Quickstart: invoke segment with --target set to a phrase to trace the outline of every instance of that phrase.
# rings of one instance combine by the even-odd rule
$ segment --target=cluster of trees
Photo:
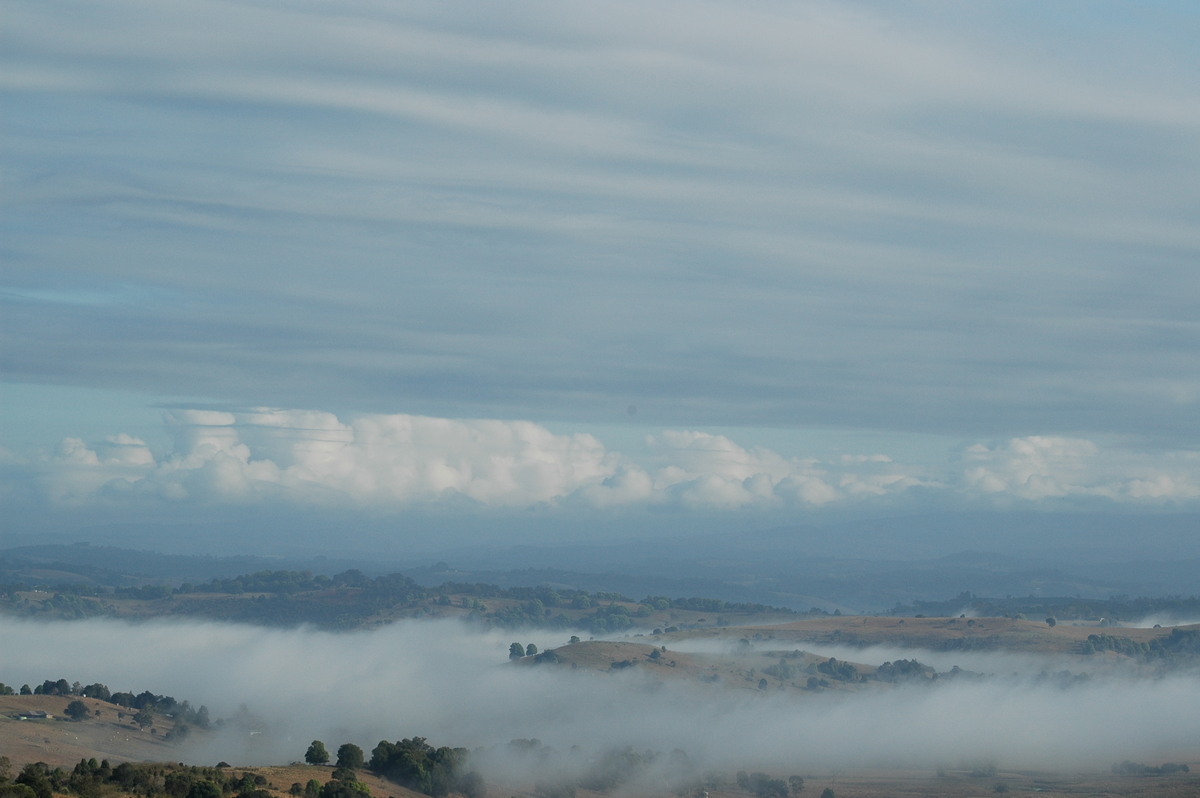
[[[1014,617],[1019,614],[1032,618],[1053,618],[1060,620],[1136,619],[1154,615],[1171,615],[1179,617],[1194,617],[1200,613],[1200,596],[1172,596],[1159,598],[1118,596],[1105,599],[1083,599],[1076,597],[1035,597],[983,598],[966,591],[949,600],[913,602],[907,605],[898,604],[890,611],[890,615],[941,617],[958,615],[969,610],[971,614],[987,617]]]
[[[642,599],[639,604],[650,609],[659,611],[671,609],[713,613],[743,613],[752,614],[767,613],[793,616],[802,614],[790,609],[752,603],[737,603],[708,598],[693,597],[672,599],[664,596],[649,596]],[[814,607],[807,615],[828,615],[827,612]]]
[[[523,646],[518,642],[514,642],[510,644],[509,655],[509,660],[515,660],[520,659],[526,656],[533,656],[538,654],[538,649],[536,645],[532,643]]]
[[[739,788],[747,792],[751,792],[760,798],[786,798],[797,795],[804,790],[804,779],[796,775],[791,776],[786,780],[773,778],[764,773],[758,772],[747,773],[746,771],[738,771],[736,775],[736,781]]]
[[[912,659],[904,659],[886,662],[877,668],[874,674],[862,674],[850,663],[832,658],[814,665],[801,666],[788,661],[800,656],[802,652],[798,651],[785,655],[775,664],[765,667],[763,673],[785,682],[807,675],[806,685],[810,690],[829,686],[829,682],[818,674],[840,681],[852,682],[873,679],[890,683],[906,681],[931,681],[956,673],[938,674],[933,667]]]
[[[1169,775],[1177,773],[1187,773],[1191,770],[1187,764],[1165,763],[1159,766],[1152,766],[1127,760],[1112,766],[1112,773],[1119,775]]]
[[[799,675],[804,672],[802,669],[788,662],[786,658],[781,658],[777,664],[769,666],[763,669],[766,674],[782,681],[789,681],[795,678]]]
[[[367,787],[357,779],[357,771],[365,768],[402,786],[432,796],[444,796],[454,791],[470,798],[483,798],[486,792],[481,775],[465,767],[467,751],[461,748],[433,747],[421,736],[395,742],[381,741],[373,750],[369,761],[365,759],[363,749],[352,743],[344,743],[338,749],[332,780],[323,785],[311,779],[307,785],[293,784],[292,795],[305,798],[363,798],[370,795]],[[314,765],[326,765],[331,760],[328,750],[321,740],[313,740],[305,754],[305,762]]]
[[[893,662],[886,662],[877,668],[875,675],[878,680],[888,682],[896,682],[914,680],[926,680],[938,677],[935,669],[916,660],[901,659]]]
[[[1143,660],[1166,659],[1178,656],[1200,655],[1200,630],[1186,630],[1174,628],[1169,635],[1146,642],[1138,642],[1126,637],[1120,637],[1109,634],[1090,634],[1085,642],[1081,644],[1081,654],[1090,655],[1105,651],[1111,651],[1127,656]]]
[[[0,584],[0,606],[14,612],[25,615],[46,616],[68,620],[83,619],[105,615],[110,610],[97,599],[86,597],[88,593],[80,593],[71,585],[58,586],[49,596],[32,598],[20,595],[29,591],[31,587],[24,584]]]
[[[817,665],[817,671],[837,680],[851,682],[860,681],[861,677],[854,665],[845,661],[839,661],[832,657]]]
[[[81,760],[71,771],[61,767],[52,768],[41,762],[26,764],[14,778],[11,765],[6,757],[0,757],[0,798],[52,798],[56,795],[69,794],[87,798],[98,798],[115,790],[149,798],[270,798],[265,777],[245,773],[238,774],[224,769],[167,764],[123,763],[113,766],[106,760],[98,762],[95,758]]]
[[[374,772],[410,789],[432,796],[444,796],[451,792],[461,793],[469,798],[483,798],[486,792],[482,778],[477,772],[466,768],[467,750],[462,748],[434,747],[428,744],[425,738],[414,737],[393,742],[381,741],[372,751],[368,766]]]

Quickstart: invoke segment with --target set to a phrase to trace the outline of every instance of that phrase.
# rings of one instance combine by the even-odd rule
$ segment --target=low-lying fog
[[[663,751],[682,748],[699,767],[799,772],[823,768],[897,764],[923,767],[989,761],[1004,767],[1104,767],[1115,761],[1169,759],[1200,740],[1200,680],[1195,673],[1143,680],[1102,675],[1065,690],[1034,679],[1039,671],[1064,667],[1061,661],[973,652],[953,655],[882,649],[819,653],[871,664],[914,656],[942,671],[957,663],[967,670],[1003,674],[1003,678],[845,692],[806,693],[715,688],[697,684],[655,684],[633,669],[609,675],[547,667],[513,667],[506,661],[510,642],[535,643],[540,649],[565,644],[567,634],[477,631],[451,621],[414,621],[357,633],[270,629],[236,624],[96,621],[40,623],[0,617],[0,682],[36,685],[47,679],[104,683],[114,690],[149,691],[208,706],[214,718],[234,716],[242,705],[265,725],[255,736],[231,723],[222,734],[194,744],[180,757],[197,763],[278,764],[301,759],[311,739],[321,739],[331,748],[352,741],[369,753],[379,740],[422,736],[434,745],[490,747],[518,738],[535,738],[563,752],[576,744],[589,752],[616,745]],[[1068,666],[1078,673],[1086,666],[1079,660]]]

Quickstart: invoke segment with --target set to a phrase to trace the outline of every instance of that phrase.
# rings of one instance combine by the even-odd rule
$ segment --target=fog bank
[[[1200,680],[1193,674],[1142,681],[1101,675],[1067,690],[1033,679],[1036,660],[1001,657],[988,669],[987,655],[971,653],[969,669],[1007,674],[1004,678],[887,689],[801,694],[654,682],[632,669],[615,675],[508,665],[507,654],[511,641],[533,642],[543,649],[565,643],[565,635],[478,631],[450,621],[403,622],[377,630],[338,634],[306,629],[284,630],[220,623],[130,623],[105,620],[45,624],[0,617],[0,682],[37,684],[46,679],[104,683],[114,690],[145,690],[208,706],[214,718],[233,716],[243,705],[263,729],[250,744],[247,729],[229,723],[226,731],[186,749],[179,758],[198,763],[277,764],[300,759],[312,738],[333,746],[352,741],[369,752],[379,740],[423,736],[436,746],[496,747],[516,738],[536,738],[562,752],[576,745],[593,752],[615,745],[668,752],[680,748],[701,768],[791,770],[878,765],[934,766],[987,760],[1008,767],[1106,766],[1115,761],[1168,756],[1200,737]],[[1021,666],[1030,677],[1010,675]]]

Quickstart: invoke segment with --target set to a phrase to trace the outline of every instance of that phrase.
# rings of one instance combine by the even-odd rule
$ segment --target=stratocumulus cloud
[[[231,502],[283,499],[301,503],[396,506],[415,503],[466,501],[483,507],[522,507],[555,503],[602,508],[667,505],[694,508],[816,506],[856,497],[888,495],[924,483],[918,475],[904,473],[886,457],[873,456],[832,463],[786,457],[765,448],[743,448],[725,436],[693,431],[666,431],[647,440],[651,463],[639,463],[608,449],[593,434],[557,434],[529,421],[443,419],[399,414],[361,416],[345,422],[325,412],[260,409],[247,411],[178,410],[166,415],[175,447],[157,458],[142,440],[120,434],[91,445],[73,437],[62,442],[56,455],[40,463],[42,484],[52,501],[77,504],[103,499],[153,499]]]
[[[963,484],[967,492],[1007,496],[1032,501],[1050,498],[1095,497],[1123,501],[1193,501],[1200,497],[1200,452],[1173,452],[1150,455],[1137,453],[1106,452],[1090,440],[1052,436],[1029,436],[991,445],[977,443],[967,448],[963,456]]]
[[[884,454],[849,454],[823,459],[788,456],[762,446],[742,446],[727,436],[692,430],[666,430],[648,437],[637,455],[612,450],[592,433],[560,434],[530,421],[449,419],[399,414],[358,416],[345,421],[328,412],[261,408],[241,411],[175,410],[165,416],[174,444],[170,451],[156,453],[140,439],[119,433],[95,442],[66,438],[54,454],[35,462],[10,457],[9,468],[33,477],[43,497],[54,505],[81,506],[97,502],[190,502],[241,504],[280,501],[295,505],[351,508],[453,505],[508,509],[541,506],[603,510],[638,507],[736,511],[839,507],[902,497],[914,489],[947,502],[1035,506],[1064,501],[1114,502],[1134,506],[1186,506],[1200,498],[1200,454],[1183,451],[1149,456],[1076,438],[1036,436],[965,446],[958,461],[939,469],[896,462]]]
[[[563,751],[576,744],[595,752],[614,745],[664,751],[680,748],[705,767],[803,768],[889,764],[927,766],[989,760],[1009,767],[1103,765],[1126,758],[1154,758],[1200,735],[1200,696],[1194,674],[1141,681],[1102,675],[1071,689],[1052,688],[1033,677],[1043,664],[1036,657],[996,659],[993,670],[1021,668],[1023,672],[981,681],[958,681],[935,688],[799,695],[657,683],[632,673],[610,675],[507,666],[506,653],[512,633],[474,631],[452,622],[406,622],[367,632],[341,634],[208,623],[138,624],[99,620],[41,624],[0,617],[5,649],[2,678],[8,683],[38,683],[46,678],[104,682],[114,689],[148,690],[210,707],[215,717],[237,713],[242,704],[267,730],[251,747],[235,732],[186,753],[190,760],[208,763],[223,758],[240,765],[298,760],[311,739],[356,743],[368,750],[380,740],[423,735],[433,743],[487,748],[518,738],[536,738]],[[515,636],[537,640],[541,648],[561,644],[542,633]],[[974,654],[972,664],[987,666],[987,656]]]

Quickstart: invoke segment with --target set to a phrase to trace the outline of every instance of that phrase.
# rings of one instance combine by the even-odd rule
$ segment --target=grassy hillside
[[[41,761],[54,766],[72,766],[80,760],[92,757],[118,762],[170,760],[177,757],[177,747],[166,738],[175,728],[173,719],[163,717],[156,718],[153,727],[141,728],[131,719],[132,711],[110,703],[85,697],[38,695],[0,696],[0,751],[16,763]],[[81,721],[72,721],[65,716],[66,707],[72,700],[80,700],[88,707],[89,716]],[[20,719],[21,715],[31,715],[38,712],[47,714],[45,718]]]

